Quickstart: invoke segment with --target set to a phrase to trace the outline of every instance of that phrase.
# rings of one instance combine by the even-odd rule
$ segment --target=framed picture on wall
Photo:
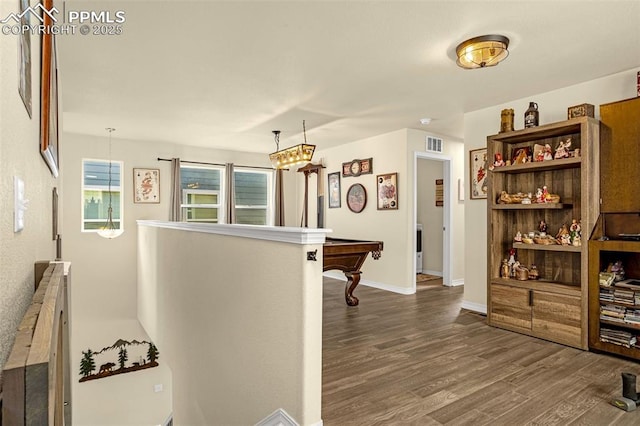
[[[363,185],[358,183],[350,186],[347,192],[346,197],[346,202],[348,207],[351,211],[355,213],[359,213],[363,211],[366,205],[367,197],[366,190]]]
[[[32,117],[32,88],[31,65],[31,35],[30,31],[21,31],[19,38],[19,83],[18,90],[30,118]],[[30,26],[30,13],[25,13],[30,5],[28,0],[19,0],[20,10],[20,25],[24,28]]]
[[[159,169],[133,168],[134,180],[134,203],[160,203],[160,186]]]
[[[377,175],[377,210],[393,210],[398,209],[398,207],[397,173],[389,173],[387,174]]]
[[[341,208],[341,195],[340,176],[340,172],[335,172],[328,174],[328,186],[329,190],[328,205],[329,208]]]
[[[469,183],[470,191],[470,199],[487,199],[487,186],[486,182],[487,172],[487,148],[483,148],[470,151],[470,163],[469,161],[470,175]]]
[[[40,107],[41,111],[40,122],[40,152],[54,177],[58,177],[58,94],[56,53],[55,36],[49,31],[45,31],[42,35],[41,60],[41,103]],[[46,28],[53,26],[54,23],[50,14],[44,13],[43,26]],[[52,0],[42,0],[43,9],[50,10],[53,6]]]

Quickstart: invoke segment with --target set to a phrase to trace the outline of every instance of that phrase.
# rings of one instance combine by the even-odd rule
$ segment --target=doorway
[[[439,154],[424,152],[414,152],[414,208],[412,225],[414,229],[414,247],[418,246],[418,239],[417,225],[422,224],[422,245],[423,250],[422,259],[424,273],[435,275],[441,274],[443,279],[443,285],[452,287],[451,258],[451,240],[452,208],[451,187],[452,177],[451,158]],[[414,267],[413,271],[420,269],[415,255],[413,263]],[[437,188],[437,179],[442,179],[442,186]],[[442,197],[442,206],[436,206],[436,202]],[[436,192],[441,188],[440,197],[436,201]],[[414,292],[416,287],[414,273]],[[428,207],[425,203],[432,204]]]

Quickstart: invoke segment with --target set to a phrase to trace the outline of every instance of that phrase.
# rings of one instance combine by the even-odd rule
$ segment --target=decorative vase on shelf
[[[538,105],[534,102],[530,102],[529,107],[526,111],[524,115],[524,127],[527,128],[534,127],[538,126],[539,122],[539,116]]]

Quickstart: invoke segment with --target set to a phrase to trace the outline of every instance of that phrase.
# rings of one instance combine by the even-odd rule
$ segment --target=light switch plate
[[[25,199],[25,188],[24,181],[14,175],[14,232],[19,232],[24,229],[24,222],[25,212],[27,208],[28,200]]]

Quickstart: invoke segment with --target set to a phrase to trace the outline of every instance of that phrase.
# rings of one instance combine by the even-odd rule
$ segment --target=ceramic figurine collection
[[[541,186],[543,187],[538,187],[535,193],[531,192],[525,193],[521,192],[510,194],[502,190],[497,200],[497,204],[535,204],[556,203],[560,203],[560,196],[557,194],[550,193],[546,185]]]
[[[511,248],[508,255],[508,259],[503,259],[500,272],[500,277],[506,279],[514,279],[523,281],[530,280],[536,280],[540,278],[538,270],[535,264],[533,264],[528,268],[521,264],[516,258],[516,249]]]
[[[546,245],[557,244],[567,246],[574,246],[578,247],[582,245],[581,240],[581,226],[580,221],[574,219],[568,227],[566,223],[561,225],[558,231],[554,236],[547,233],[548,226],[543,218],[538,225],[538,231],[531,231],[525,234],[520,231],[517,231],[514,237],[514,242],[528,244],[539,244]]]

